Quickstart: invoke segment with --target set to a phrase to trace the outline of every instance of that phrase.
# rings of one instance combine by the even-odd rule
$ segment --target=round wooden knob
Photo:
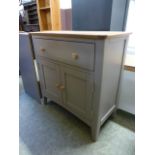
[[[61,84],[56,84],[56,86],[59,90],[60,85]]]
[[[76,60],[79,58],[79,55],[76,53],[72,53],[72,57],[75,61]]]
[[[42,51],[40,52],[45,52],[47,50],[43,48],[39,49]]]
[[[65,89],[64,85],[60,85],[59,89],[61,90],[59,91],[63,91]]]

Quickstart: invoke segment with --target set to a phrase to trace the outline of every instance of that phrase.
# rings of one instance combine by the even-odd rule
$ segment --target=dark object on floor
[[[22,77],[24,88],[26,93],[32,97],[40,103],[41,93],[39,83],[37,80],[35,69],[34,62],[34,58],[33,49],[32,47],[30,35],[27,33],[20,33],[19,36],[19,58],[20,72]]]
[[[116,114],[112,117],[109,118],[112,120],[112,121],[118,123],[116,124],[120,124],[120,125],[125,127],[126,128],[127,128],[132,131],[135,132],[135,115],[132,114],[121,110],[117,110]]]

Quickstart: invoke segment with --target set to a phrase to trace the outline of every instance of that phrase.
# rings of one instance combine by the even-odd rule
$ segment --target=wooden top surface
[[[62,37],[80,38],[91,39],[101,39],[110,38],[117,37],[128,36],[132,33],[128,32],[114,31],[39,31],[37,32],[32,32],[30,33],[34,36],[38,35],[36,36],[40,35],[38,36],[47,36]]]

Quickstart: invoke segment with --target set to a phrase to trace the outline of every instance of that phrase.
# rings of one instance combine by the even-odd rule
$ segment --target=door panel
[[[83,71],[77,71],[74,69],[73,69],[66,67],[62,67],[61,69],[62,79],[62,83],[64,87],[64,91],[62,91],[63,95],[63,104],[70,109],[71,109],[71,111],[77,115],[82,117],[89,118],[91,113],[90,114],[92,103],[93,85],[92,75]]]
[[[60,69],[59,65],[44,60],[40,60],[41,70],[42,83],[43,87],[43,92],[44,96],[48,97],[53,101],[59,103],[61,103],[61,94],[58,88],[57,87],[58,84],[60,84]]]

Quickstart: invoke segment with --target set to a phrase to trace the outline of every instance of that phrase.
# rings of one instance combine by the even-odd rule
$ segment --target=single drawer
[[[94,69],[94,48],[95,48],[93,43],[78,42],[66,41],[54,40],[38,39],[34,39],[33,41],[34,45],[35,53],[40,56],[55,60],[61,61],[65,63],[73,65],[87,69],[92,70]]]

